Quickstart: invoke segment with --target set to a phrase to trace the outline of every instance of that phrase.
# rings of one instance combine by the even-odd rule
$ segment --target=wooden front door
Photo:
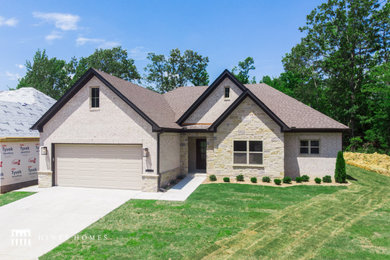
[[[196,169],[201,170],[205,170],[206,168],[206,156],[207,144],[206,139],[197,139],[196,142]]]

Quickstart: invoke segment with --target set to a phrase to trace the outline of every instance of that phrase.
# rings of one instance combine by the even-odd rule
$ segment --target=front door
[[[206,168],[206,154],[207,144],[206,139],[197,139],[196,142],[196,168],[199,170],[205,170]]]

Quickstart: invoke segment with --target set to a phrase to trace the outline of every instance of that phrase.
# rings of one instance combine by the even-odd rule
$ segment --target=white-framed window
[[[319,154],[319,140],[300,140],[300,154]]]
[[[224,97],[225,99],[229,99],[230,97],[230,88],[229,87],[225,87],[224,92]]]
[[[233,164],[236,165],[263,165],[263,142],[258,140],[234,140],[233,143]]]
[[[99,87],[91,87],[90,98],[90,107],[93,108],[99,108],[100,106],[100,99]]]

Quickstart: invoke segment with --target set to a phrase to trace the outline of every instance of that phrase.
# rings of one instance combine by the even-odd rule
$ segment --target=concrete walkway
[[[35,191],[38,193],[0,207],[0,259],[36,259],[78,233],[130,199],[146,199],[176,201],[183,201],[207,178],[203,176],[188,176],[165,193],[149,193],[127,190],[101,189],[57,187],[42,189],[35,187],[21,189],[21,191]]]

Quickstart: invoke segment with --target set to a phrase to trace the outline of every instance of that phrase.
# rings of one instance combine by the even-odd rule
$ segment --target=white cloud
[[[5,74],[8,79],[9,80],[14,81],[19,79],[22,77],[17,73],[12,73],[8,71],[6,71]]]
[[[1,16],[0,17],[0,26],[9,26],[13,27],[17,25],[18,21],[16,18],[9,18],[7,19]]]
[[[45,21],[50,23],[54,23],[55,27],[63,31],[76,30],[78,29],[77,23],[80,21],[80,17],[76,15],[61,13],[51,13],[33,12],[33,16],[36,18],[41,19]]]
[[[15,64],[17,68],[18,67],[19,69],[23,69],[26,67],[22,64]]]
[[[61,33],[57,31],[52,31],[50,34],[45,37],[45,38],[48,42],[52,42],[53,40],[60,39],[63,37],[62,33]]]
[[[120,43],[119,42],[111,41],[107,41],[103,39],[95,38],[78,37],[76,40],[76,45],[78,46],[82,46],[86,44],[93,44],[98,45],[99,48],[112,48],[120,45]]]
[[[135,60],[145,60],[147,56],[147,52],[143,46],[139,46],[134,48],[129,51],[129,56]]]

